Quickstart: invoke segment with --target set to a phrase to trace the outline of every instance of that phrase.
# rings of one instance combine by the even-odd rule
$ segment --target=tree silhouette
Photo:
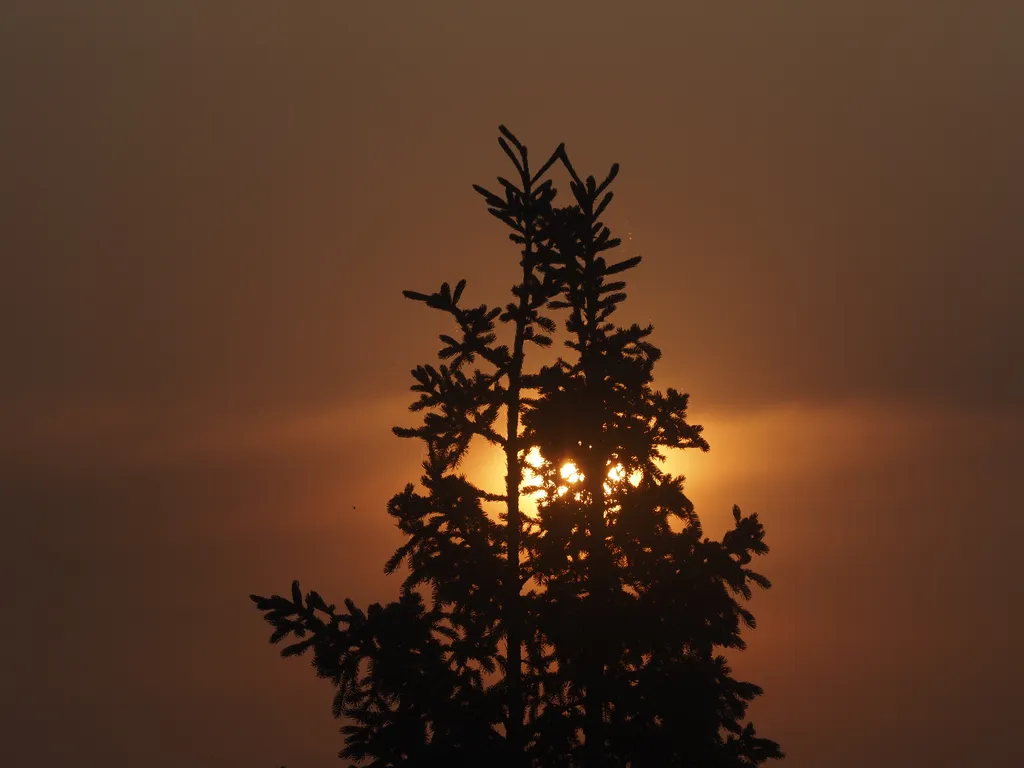
[[[315,670],[337,688],[333,714],[345,721],[343,758],[377,767],[431,765],[587,766],[751,766],[783,755],[775,742],[758,737],[744,715],[761,688],[733,678],[721,651],[745,647],[740,631],[755,624],[744,603],[769,581],[749,567],[754,556],[768,552],[760,521],[733,508],[734,526],[717,542],[704,536],[699,518],[683,491],[683,478],[662,471],[666,449],[708,448],[700,427],[686,422],[687,394],[653,388],[653,366],[661,354],[649,341],[652,327],[618,326],[610,319],[626,298],[624,275],[640,263],[639,255],[612,262],[605,257],[620,244],[599,218],[610,203],[617,165],[602,182],[577,175],[563,144],[534,172],[526,148],[503,126],[499,144],[514,166],[516,182],[499,177],[500,194],[476,187],[520,251],[519,278],[505,307],[464,304],[465,280],[427,295],[406,290],[405,296],[450,315],[457,331],[441,337],[440,364],[413,369],[420,426],[394,429],[397,435],[424,441],[423,476],[391,499],[388,510],[407,539],[384,567],[388,573],[407,570],[398,601],[362,610],[346,599],[344,612],[293,582],[291,596],[252,597],[274,629],[270,642],[290,641],[282,656],[311,654]],[[490,494],[457,471],[475,439],[503,450],[508,468],[504,494]],[[568,358],[527,367],[528,349],[551,346],[557,314],[562,316]],[[572,201],[559,207],[551,173],[558,168],[567,172]],[[520,503],[524,493],[536,498],[537,515],[524,515]],[[489,516],[484,506],[494,501],[503,511]]]

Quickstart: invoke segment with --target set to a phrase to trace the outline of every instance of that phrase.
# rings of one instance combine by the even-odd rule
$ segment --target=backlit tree
[[[533,170],[527,149],[504,127],[498,142],[516,171],[493,192],[477,186],[491,213],[507,226],[520,258],[511,301],[502,306],[466,304],[464,280],[429,294],[407,291],[405,296],[451,316],[454,332],[441,336],[440,362],[413,369],[419,426],[395,428],[397,436],[422,440],[426,449],[419,486],[410,484],[387,505],[406,539],[384,568],[405,573],[398,601],[362,610],[347,600],[343,612],[293,583],[291,596],[252,597],[274,629],[271,642],[289,641],[281,655],[311,654],[314,668],[337,688],[333,712],[344,721],[342,758],[377,767],[449,765],[580,766],[749,766],[782,756],[777,744],[756,735],[745,714],[759,687],[733,678],[722,652],[743,649],[742,629],[755,624],[745,602],[769,581],[750,568],[753,557],[767,552],[761,523],[734,508],[734,525],[719,542],[704,536],[699,518],[683,491],[683,480],[664,471],[662,462],[669,449],[708,449],[700,427],[687,422],[688,395],[654,388],[653,368],[661,353],[649,341],[653,328],[617,325],[612,317],[626,299],[624,276],[641,262],[638,256],[614,259],[619,242],[602,222],[618,166],[602,181],[578,176],[563,145]],[[477,443],[490,443],[504,451],[507,473],[503,494],[490,493],[458,471],[461,461]],[[560,326],[567,355],[540,365],[533,351],[550,346]],[[568,174],[571,200],[560,206],[552,178],[555,171]],[[535,498],[537,515],[524,514],[523,496]]]

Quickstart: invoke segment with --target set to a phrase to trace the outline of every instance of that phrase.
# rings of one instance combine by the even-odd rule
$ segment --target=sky
[[[295,577],[337,602],[391,600],[399,585],[381,567],[400,540],[383,508],[388,498],[418,476],[419,446],[390,435],[390,426],[407,422],[409,369],[432,358],[440,322],[400,293],[468,278],[467,300],[500,303],[515,280],[517,255],[470,186],[508,171],[495,132],[504,122],[540,157],[564,140],[577,168],[599,175],[614,161],[622,166],[608,223],[643,260],[619,321],[652,322],[663,354],[656,383],[690,392],[692,420],[705,425],[711,453],[674,459],[710,532],[723,530],[733,503],[762,517],[772,550],[761,566],[775,586],[752,602],[759,625],[734,667],[766,689],[751,711],[758,730],[782,743],[790,767],[1018,765],[1024,723],[1020,554],[1024,513],[1016,485],[1024,459],[1024,100],[1024,5],[1016,1],[626,2],[546,3],[151,0],[7,0],[0,4],[0,475],[3,691],[0,760],[3,765],[178,768],[182,766],[327,768],[342,744],[328,706],[333,693],[299,660],[281,661],[247,595],[284,591]],[[482,476],[502,471],[484,455],[467,465]]]

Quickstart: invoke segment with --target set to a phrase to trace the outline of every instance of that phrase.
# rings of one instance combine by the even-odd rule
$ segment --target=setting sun
[[[524,458],[523,482],[521,488],[523,496],[535,503],[547,497],[542,474],[546,461],[537,447],[533,445]],[[628,475],[624,466],[619,462],[609,460],[606,480],[603,484],[603,489],[606,494],[612,492],[616,486],[625,481],[634,487],[638,486],[643,476],[641,470],[636,470]],[[560,497],[568,493],[571,487],[585,481],[585,476],[573,461],[565,461],[558,470],[557,476],[561,481],[555,487],[555,493]]]
[[[585,478],[578,470],[574,463],[568,462],[561,467],[560,473],[561,477],[569,483],[576,483],[581,481]]]

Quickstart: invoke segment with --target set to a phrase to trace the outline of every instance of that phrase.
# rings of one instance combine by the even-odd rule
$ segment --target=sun
[[[539,473],[546,463],[539,449],[534,445],[524,457],[523,482],[521,488],[521,494],[536,504],[546,498],[548,493],[543,486],[545,482]],[[609,460],[607,474],[603,487],[604,493],[609,494],[625,482],[634,487],[638,486],[644,474],[638,469],[629,474],[621,462]],[[585,480],[585,476],[573,462],[567,461],[560,467],[557,475],[562,481],[555,486],[555,492],[560,498]]]

